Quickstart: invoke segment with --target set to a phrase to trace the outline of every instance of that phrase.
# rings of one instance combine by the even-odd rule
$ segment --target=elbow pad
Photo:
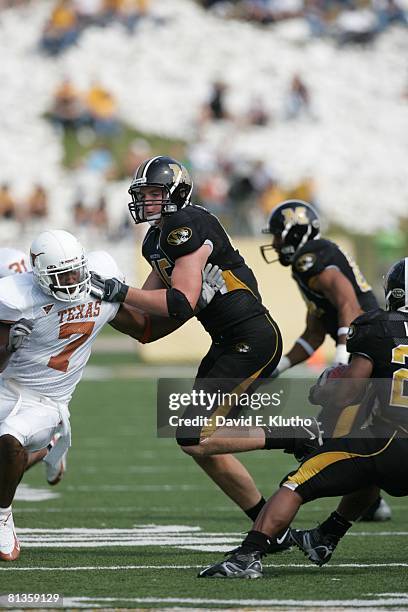
[[[180,321],[186,321],[194,316],[194,312],[189,302],[184,293],[179,290],[175,288],[170,288],[172,289],[167,289],[166,295],[168,312],[170,317]]]

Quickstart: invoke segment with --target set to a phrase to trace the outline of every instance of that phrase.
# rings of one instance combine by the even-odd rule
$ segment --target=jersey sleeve
[[[377,327],[377,318],[375,314],[371,313],[365,313],[358,317],[351,323],[347,337],[347,349],[350,354],[359,354],[368,358],[373,362],[377,359],[378,345],[381,341],[381,339],[376,331]]]
[[[301,277],[305,282],[324,271],[327,267],[335,265],[335,249],[336,249],[335,245],[327,241],[315,241],[317,242],[311,241],[303,247],[299,254],[295,254],[294,260],[292,265],[294,273]]]
[[[173,261],[182,256],[192,253],[201,247],[204,243],[206,239],[205,232],[199,219],[192,219],[186,211],[181,210],[175,214],[167,217],[162,229],[160,239],[160,245],[163,250]]]
[[[13,322],[17,321],[23,317],[23,313],[19,308],[9,304],[2,302],[0,297],[0,322]]]
[[[29,275],[17,274],[0,279],[0,322],[14,322],[24,317],[24,318],[32,319],[32,311],[30,304],[32,285],[30,281]]]

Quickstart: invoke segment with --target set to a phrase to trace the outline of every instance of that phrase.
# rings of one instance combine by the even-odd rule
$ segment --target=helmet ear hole
[[[387,273],[385,280],[384,287],[386,306],[387,310],[401,310],[408,313],[408,258],[404,258],[394,264]]]

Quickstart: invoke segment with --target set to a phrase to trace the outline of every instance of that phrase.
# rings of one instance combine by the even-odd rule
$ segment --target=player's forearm
[[[129,287],[124,303],[141,310],[146,313],[165,317],[169,317],[167,302],[167,289],[147,290],[143,290],[131,287]]]
[[[356,318],[361,315],[363,311],[359,308],[347,301],[338,304],[338,339],[337,344],[346,344],[346,341],[348,329],[352,321]]]
[[[113,328],[122,333],[130,336],[138,340],[142,337],[146,326],[146,318],[144,314],[137,310],[123,304],[120,308],[115,318],[109,323]]]
[[[298,338],[290,351],[286,355],[290,361],[291,365],[295,365],[304,361],[307,360],[322,343],[325,337],[320,335],[310,333],[306,330],[303,335]]]

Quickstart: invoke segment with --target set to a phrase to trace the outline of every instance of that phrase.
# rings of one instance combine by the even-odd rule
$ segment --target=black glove
[[[12,353],[20,349],[24,341],[31,333],[33,329],[34,321],[23,318],[21,318],[10,327],[9,334],[9,340],[6,348],[7,352]]]
[[[104,301],[111,302],[122,302],[125,300],[129,287],[116,278],[105,279],[95,272],[91,272],[91,294],[95,297]]]

